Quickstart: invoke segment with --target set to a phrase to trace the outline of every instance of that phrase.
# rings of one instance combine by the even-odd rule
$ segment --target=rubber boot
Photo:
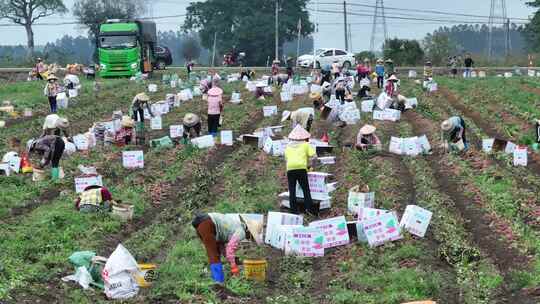
[[[60,172],[59,168],[54,168],[54,166],[51,170],[51,179],[54,181],[58,181],[60,177]]]
[[[144,121],[140,122],[136,122],[136,140],[138,145],[144,145],[145,141],[145,136],[144,131],[145,133],[144,126]]]

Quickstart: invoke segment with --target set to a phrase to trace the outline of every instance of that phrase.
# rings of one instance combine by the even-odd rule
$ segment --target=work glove
[[[224,282],[224,276],[222,263],[213,263],[215,264],[211,264],[210,267],[212,278],[216,283],[223,284]]]
[[[240,271],[237,265],[231,265],[231,272],[233,276],[235,276],[239,275]]]

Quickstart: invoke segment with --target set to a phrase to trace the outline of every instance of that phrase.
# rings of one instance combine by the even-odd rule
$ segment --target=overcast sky
[[[484,16],[489,16],[491,0],[386,0],[384,5],[388,8],[385,13],[389,17],[396,17],[404,19],[387,18],[388,37],[419,39],[440,26],[446,25],[439,20],[467,21],[480,20],[487,22],[487,19],[467,16],[450,16],[391,9],[392,8],[402,8],[418,10],[427,10]],[[353,5],[374,5],[375,0],[347,0],[351,5],[347,7],[351,13],[357,15],[349,15],[348,23],[351,23],[352,47],[353,51],[369,49],[373,17],[360,15],[373,14],[373,8]],[[327,13],[319,12],[319,32],[315,35],[317,47],[337,47],[344,48],[344,37],[343,18],[342,14]],[[76,25],[63,25],[61,26],[35,26],[35,34],[36,44],[43,44],[61,37],[66,34],[73,35],[86,35],[86,30]],[[147,14],[155,17],[184,14],[190,0],[150,0],[154,4]],[[0,45],[26,44],[26,35],[24,29],[20,27],[0,27]],[[535,12],[525,5],[526,0],[507,0],[506,4],[508,17],[515,18],[527,18]],[[183,18],[158,19],[158,30],[176,30],[183,23]],[[64,16],[51,16],[39,22],[68,22],[76,20],[68,13]],[[320,10],[342,11],[344,6],[340,4],[319,4]],[[313,22],[315,19],[316,1],[312,0],[309,6]],[[72,8],[74,0],[63,0],[68,8]],[[437,21],[415,20],[408,20],[407,18],[438,19]],[[341,2],[336,0],[318,0],[322,3]],[[377,41],[382,42],[382,35]],[[8,23],[5,19],[1,23]]]

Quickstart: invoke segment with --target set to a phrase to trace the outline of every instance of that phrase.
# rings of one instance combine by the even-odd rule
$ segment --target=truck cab
[[[128,77],[135,76],[138,72],[147,73],[152,72],[155,59],[154,49],[157,42],[156,26],[154,22],[142,21],[137,20],[132,21],[109,20],[105,23],[101,24],[97,42],[99,61],[99,74],[103,77]]]

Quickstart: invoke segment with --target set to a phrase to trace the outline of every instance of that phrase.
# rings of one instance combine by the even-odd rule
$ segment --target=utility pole
[[[383,30],[384,40],[385,42],[388,38],[386,22],[384,6],[384,0],[376,0],[375,10],[373,19],[372,30],[370,49],[371,52],[375,52],[375,42],[377,34],[377,29],[380,24],[379,23],[379,19],[380,17],[382,26]]]
[[[493,49],[494,40],[493,33],[493,29],[495,25],[500,24],[505,25],[507,19],[506,0],[491,0],[490,12],[489,19],[489,24],[488,41],[487,52],[488,60],[492,61],[491,60],[494,54]],[[507,43],[505,40],[505,46]]]
[[[278,14],[279,16],[279,0],[276,0],[275,5],[275,60],[279,60],[279,36],[278,32],[279,28],[279,24],[278,23],[279,19]]]
[[[349,50],[348,46],[349,46],[348,38],[348,34],[347,25],[348,27],[347,18],[347,4],[345,0],[343,3],[344,22],[344,26],[345,42],[345,50],[347,51]]]
[[[213,49],[212,60],[212,67],[216,66],[215,65],[216,46],[217,34],[217,32],[215,32],[214,35]]]
[[[348,26],[348,30],[349,42],[349,47],[351,52],[353,51],[352,36],[351,25],[349,22]]]
[[[505,45],[505,55],[507,60],[509,59],[510,55],[510,21],[509,17],[506,21],[505,28],[506,26]]]
[[[316,69],[317,65],[316,64],[316,49],[317,51],[316,44],[316,34],[318,34],[319,24],[318,25],[319,19],[319,0],[316,0],[316,7],[315,26],[315,31],[313,35],[313,69]]]

